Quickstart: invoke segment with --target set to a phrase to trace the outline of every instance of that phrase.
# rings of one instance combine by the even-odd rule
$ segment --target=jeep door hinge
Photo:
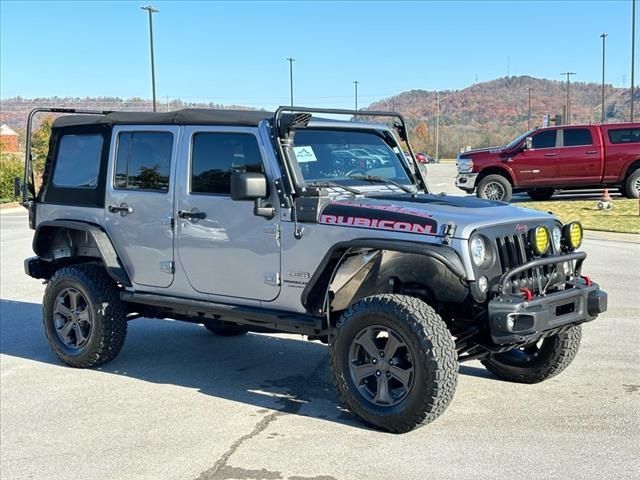
[[[269,235],[273,235],[276,240],[279,240],[281,235],[280,225],[281,224],[277,223],[275,224],[271,224],[264,227],[264,233]]]
[[[271,272],[267,272],[264,276],[264,282],[269,285],[276,286],[280,286],[280,273]]]
[[[164,261],[160,262],[160,271],[164,273],[170,274],[174,274],[174,262],[172,261]]]

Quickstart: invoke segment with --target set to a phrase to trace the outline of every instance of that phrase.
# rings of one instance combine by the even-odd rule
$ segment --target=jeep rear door
[[[230,176],[232,171],[243,171],[267,173],[266,152],[256,129],[248,127],[207,127],[187,126],[184,131],[179,179],[176,195],[176,207],[177,259],[191,287],[195,292],[220,296],[266,301],[274,300],[280,292],[280,247],[278,214],[271,219],[253,215],[254,203],[250,201],[233,201],[230,197]]]
[[[172,221],[174,186],[174,166],[177,155],[178,139],[180,127],[163,125],[151,126],[115,126],[113,130],[106,195],[105,218],[105,228],[134,284],[153,287],[169,287],[174,278]]]
[[[559,185],[597,184],[601,181],[603,172],[602,149],[598,130],[594,127],[563,127],[561,131],[562,142],[559,151],[557,181]]]

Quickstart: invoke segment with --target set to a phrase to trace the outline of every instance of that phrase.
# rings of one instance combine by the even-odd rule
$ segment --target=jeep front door
[[[172,284],[174,271],[172,218],[174,189],[173,167],[177,153],[179,126],[124,126],[114,127],[113,131],[105,213],[105,228],[134,284],[155,287],[167,287]]]
[[[262,145],[256,129],[239,127],[186,127],[182,142],[182,151],[190,153],[181,156],[180,176],[176,199],[177,239],[177,258],[192,288],[197,292],[222,296],[267,301],[275,299],[280,292],[280,249],[278,216],[270,219],[254,215],[254,203],[249,201],[233,201],[230,197],[230,176],[233,171],[269,173],[264,161],[266,150]]]

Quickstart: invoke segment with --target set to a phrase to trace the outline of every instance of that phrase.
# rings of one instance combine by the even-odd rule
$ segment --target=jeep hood
[[[454,238],[468,239],[475,229],[502,224],[530,222],[531,226],[543,223],[550,226],[554,216],[542,212],[505,203],[468,197],[423,194],[415,195],[394,195],[332,200],[325,204],[319,213],[318,222],[324,224],[345,226],[376,230],[388,230],[419,235],[441,235],[445,225],[452,223],[456,226]]]

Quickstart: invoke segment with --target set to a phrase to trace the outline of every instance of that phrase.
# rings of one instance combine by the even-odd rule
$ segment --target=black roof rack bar
[[[29,192],[30,190],[35,200],[35,181],[32,166],[31,143],[32,126],[34,115],[45,112],[50,113],[77,114],[98,115],[106,115],[112,112],[105,110],[89,110],[69,108],[44,107],[34,109],[29,113],[26,128],[25,155],[24,176],[22,188],[22,205],[27,206],[29,199]]]
[[[274,114],[273,125],[276,135],[280,130],[280,123],[283,113],[287,112],[294,113],[298,113],[350,115],[356,118],[360,116],[388,117],[397,118],[400,122],[405,133],[406,139],[404,139],[415,166],[415,174],[425,190],[425,192],[429,192],[426,180],[417,166],[417,161],[408,137],[408,131],[404,117],[399,113],[391,111],[369,111],[345,109],[319,108],[290,106],[279,106]],[[287,175],[292,190],[296,191],[289,171]],[[285,158],[279,140],[278,145],[279,152],[283,159]]]

